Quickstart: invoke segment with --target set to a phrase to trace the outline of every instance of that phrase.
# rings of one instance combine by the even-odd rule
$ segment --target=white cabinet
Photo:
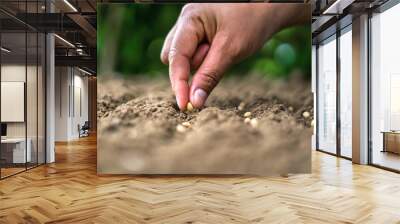
[[[20,163],[31,162],[32,160],[32,155],[31,150],[32,146],[32,142],[30,138],[29,137],[25,143],[25,138],[8,138],[6,139],[2,139],[1,142],[2,146],[11,147],[12,151],[12,163]],[[27,143],[26,152],[25,149],[25,144]]]

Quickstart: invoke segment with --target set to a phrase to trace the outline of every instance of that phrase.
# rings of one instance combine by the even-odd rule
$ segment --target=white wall
[[[45,92],[44,88],[42,68],[41,66],[31,65],[25,66],[25,64],[3,64],[1,67],[1,82],[24,82],[26,86],[26,107],[24,102],[22,102],[22,108],[18,108],[20,113],[25,114],[26,111],[26,121],[24,117],[21,122],[5,122],[7,125],[7,137],[12,138],[24,138],[26,135],[30,143],[29,147],[32,152],[31,154],[34,162],[36,162],[36,158],[38,158],[40,163],[44,163],[45,143],[44,137],[45,133],[44,127],[45,123],[44,116],[44,92]],[[15,112],[6,110],[16,110],[15,108],[2,106],[1,111],[9,113],[17,113]],[[20,90],[21,95],[25,93],[24,90]],[[2,98],[8,98],[7,95],[2,95]],[[2,92],[4,94],[3,89]]]
[[[26,68],[24,63],[24,65],[14,64],[6,64],[1,66],[1,81],[12,81],[25,82]],[[10,137],[25,137],[25,122],[8,122],[7,125],[7,136]],[[32,66],[28,66],[28,72],[34,68]],[[1,110],[7,110],[7,108],[1,108]],[[27,94],[30,95],[34,95],[32,94]],[[36,92],[35,95],[36,97]]]
[[[72,125],[71,135],[75,138],[77,138],[79,134],[77,128],[78,124],[83,125],[85,121],[88,121],[88,80],[87,76],[81,76],[84,74],[80,72],[81,71],[75,69],[74,72],[74,83],[73,81],[74,90],[73,92],[74,96],[70,96],[74,99],[74,108],[72,108],[72,114],[71,127]]]
[[[57,141],[68,141],[76,139],[79,137],[78,128],[78,124],[82,126],[88,119],[88,78],[81,72],[78,69],[70,67],[56,67],[56,75],[55,108],[55,122],[56,126],[55,139]],[[81,113],[80,111],[79,105],[81,105]]]
[[[25,75],[26,73],[25,68],[26,70],[25,65],[11,64],[7,65],[2,65],[1,68],[1,81],[18,81],[25,82]],[[25,122],[13,122],[11,123],[7,123],[7,137],[25,137]],[[1,108],[1,110],[6,110],[6,108]]]
[[[55,70],[55,141],[67,141],[68,139],[69,126],[68,122],[69,112],[69,104],[68,102],[69,98],[68,94],[69,90],[68,91],[70,80],[68,73],[69,69],[66,67],[56,67]]]

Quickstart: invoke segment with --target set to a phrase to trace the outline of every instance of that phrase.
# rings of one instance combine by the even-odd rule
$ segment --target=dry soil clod
[[[246,118],[251,116],[251,112],[246,112],[246,114],[245,112],[243,116],[246,117]]]
[[[304,111],[302,115],[305,119],[306,118],[310,117],[310,113],[308,111]]]
[[[179,123],[176,127],[177,132],[182,133],[183,133],[187,130],[186,129],[183,125],[180,124]]]
[[[250,125],[254,128],[256,128],[258,126],[258,122],[256,118],[254,118],[250,120]]]
[[[183,126],[187,128],[190,128],[191,126],[190,122],[183,122],[182,125]]]
[[[193,105],[189,102],[188,103],[186,108],[188,112],[192,112],[194,109]]]
[[[238,110],[241,111],[244,109],[245,105],[244,101],[243,103],[242,101],[238,106]]]

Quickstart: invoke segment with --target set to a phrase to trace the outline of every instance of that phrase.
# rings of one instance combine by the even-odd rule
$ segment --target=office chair
[[[79,124],[78,126],[79,134],[79,138],[82,137],[87,137],[89,135],[90,125],[89,121],[85,121],[85,122],[82,126],[81,128]]]

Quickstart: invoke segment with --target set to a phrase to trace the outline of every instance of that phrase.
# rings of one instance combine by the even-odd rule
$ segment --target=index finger
[[[177,102],[179,107],[182,111],[186,109],[186,106],[189,101],[189,87],[190,61],[196,50],[198,45],[202,39],[202,26],[195,23],[191,19],[185,18],[178,22],[174,38],[172,39],[171,46],[168,57],[169,65],[169,74],[171,78],[173,89],[175,93]]]

